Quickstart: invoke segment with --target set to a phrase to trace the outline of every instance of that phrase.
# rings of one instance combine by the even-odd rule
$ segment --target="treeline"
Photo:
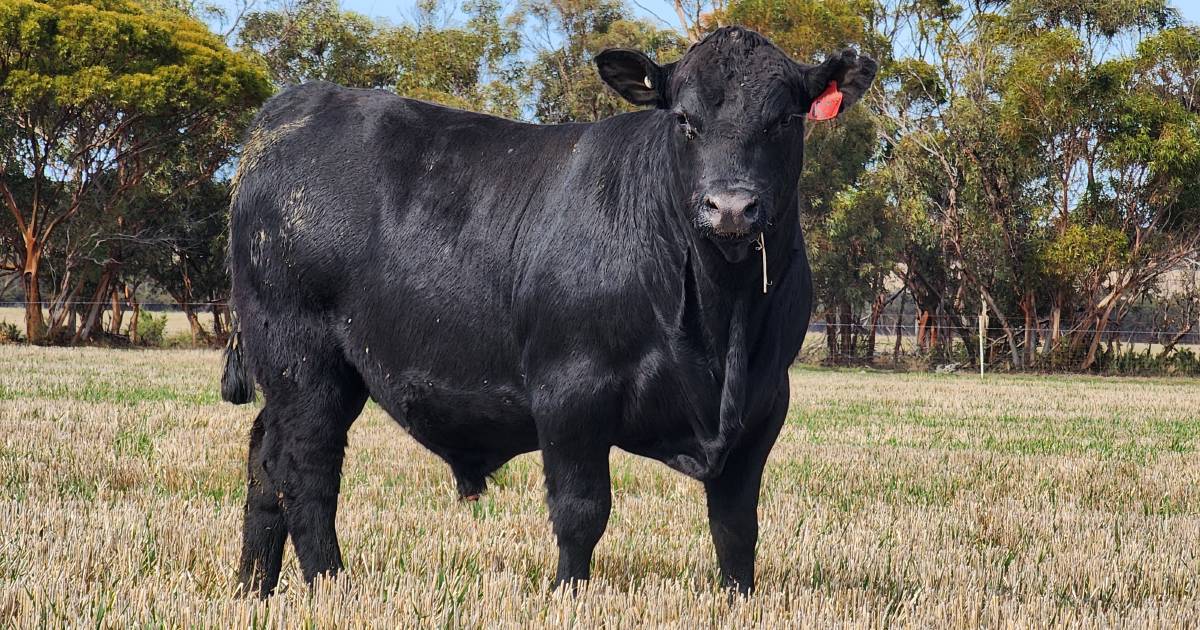
[[[316,80],[383,89],[451,105],[546,123],[593,120],[627,109],[597,78],[590,59],[605,47],[633,47],[670,62],[708,30],[735,22],[764,32],[797,60],[811,62],[844,46],[856,46],[881,61],[881,78],[866,104],[838,122],[816,125],[809,139],[801,209],[816,276],[819,315],[835,333],[824,336],[832,357],[872,357],[887,312],[911,322],[920,352],[950,356],[979,343],[978,314],[988,313],[987,347],[1012,367],[1096,368],[1113,331],[1135,324],[1188,334],[1198,324],[1200,289],[1166,279],[1196,263],[1200,233],[1200,33],[1163,0],[1022,0],[1002,2],[927,0],[735,0],[710,4],[677,1],[671,22],[638,18],[621,0],[527,0],[507,10],[496,0],[468,0],[462,5],[422,0],[410,21],[396,25],[343,10],[335,0],[303,0],[274,7],[208,6],[175,0],[91,0],[80,3],[0,0],[0,187],[3,279],[25,305],[25,337],[53,344],[136,337],[138,302],[151,290],[169,295],[187,312],[196,340],[219,339],[227,326],[224,251],[228,183],[242,131],[258,105],[281,85]]]

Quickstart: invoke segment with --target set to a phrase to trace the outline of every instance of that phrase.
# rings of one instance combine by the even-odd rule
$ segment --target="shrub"
[[[16,324],[9,322],[0,322],[0,343],[18,343],[22,341],[23,337],[20,330]]]
[[[1097,361],[1099,371],[1117,375],[1132,376],[1168,375],[1191,376],[1200,375],[1200,357],[1193,350],[1184,348],[1155,354],[1148,349],[1143,351],[1101,352]]]
[[[167,322],[167,318],[165,314],[157,316],[146,311],[141,311],[137,325],[139,344],[147,346],[163,346],[164,335]]]
[[[169,348],[190,348],[195,347],[190,331],[181,331],[172,334],[164,339],[163,346]]]

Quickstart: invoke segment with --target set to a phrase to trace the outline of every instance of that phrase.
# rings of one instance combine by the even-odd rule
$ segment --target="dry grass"
[[[1199,381],[1189,380],[942,376],[820,371],[795,371],[792,415],[770,463],[763,504],[758,594],[732,602],[716,588],[700,486],[653,462],[614,452],[614,515],[596,555],[595,582],[575,598],[548,589],[555,553],[543,503],[539,459],[527,455],[506,466],[480,504],[457,503],[449,471],[372,406],[352,430],[339,525],[349,569],[346,579],[323,583],[310,597],[289,550],[283,593],[267,604],[231,597],[239,541],[245,436],[255,409],[217,402],[218,354],[206,351],[116,351],[0,347],[0,624],[14,625],[318,626],[767,626],[1191,626],[1200,625],[1200,457],[1197,453]]]

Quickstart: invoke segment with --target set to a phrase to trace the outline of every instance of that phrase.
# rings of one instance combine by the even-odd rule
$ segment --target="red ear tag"
[[[810,120],[822,121],[836,118],[843,100],[843,94],[838,90],[837,81],[831,81],[825,91],[813,101],[808,116]]]

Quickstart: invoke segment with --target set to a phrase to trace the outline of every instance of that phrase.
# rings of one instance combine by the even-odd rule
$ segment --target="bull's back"
[[[247,138],[235,180],[232,214],[232,263],[236,284],[285,301],[296,295],[307,305],[327,305],[368,291],[381,298],[380,290],[392,286],[453,293],[469,287],[477,294],[508,291],[511,281],[511,255],[529,212],[542,212],[547,188],[552,188],[556,161],[548,154],[570,144],[544,128],[445,108],[376,91],[347,89],[325,84],[310,84],[287,90],[266,103]]]

